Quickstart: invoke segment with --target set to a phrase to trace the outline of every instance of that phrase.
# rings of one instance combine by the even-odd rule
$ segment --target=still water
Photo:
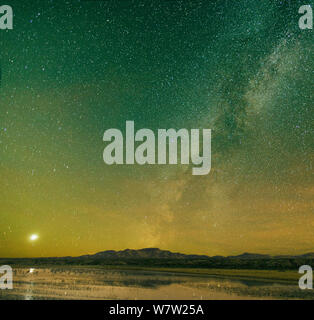
[[[75,267],[54,267],[52,268],[20,268],[14,269],[13,290],[0,290],[0,299],[24,299],[28,300],[37,299],[151,299],[249,299],[303,299],[314,299],[314,290],[301,291],[296,283],[281,283],[250,280],[243,280],[184,274],[148,271],[120,270],[112,270],[97,268]]]

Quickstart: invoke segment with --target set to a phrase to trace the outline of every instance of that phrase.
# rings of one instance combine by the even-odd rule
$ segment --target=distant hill
[[[156,267],[165,267],[169,268],[173,267],[204,268],[248,269],[296,270],[303,264],[314,265],[314,252],[298,255],[282,255],[272,256],[263,254],[249,253],[245,253],[233,256],[215,256],[184,254],[156,248],[144,248],[139,250],[131,249],[127,249],[119,251],[111,250],[104,251],[93,254],[71,257],[22,258],[0,258],[0,264],[33,266],[52,265],[57,265],[61,266],[68,265],[88,265],[127,266]]]
[[[259,254],[247,253],[243,253],[243,254],[235,256],[228,256],[227,258],[244,259],[268,259],[273,258],[269,255]]]
[[[127,249],[119,251],[110,250],[99,252],[95,254],[89,255],[83,255],[75,258],[91,258],[114,259],[241,259],[245,260],[266,259],[284,259],[307,258],[314,259],[314,252],[300,255],[281,255],[273,256],[265,254],[249,253],[246,252],[242,254],[233,256],[215,256],[211,257],[206,255],[198,255],[184,254],[170,251],[166,250],[162,250],[158,248],[145,248],[137,250],[131,249]]]
[[[166,250],[162,250],[158,248],[145,248],[137,250],[131,249],[126,249],[121,251],[117,251],[111,250],[99,252],[93,255],[84,255],[77,258],[93,258],[114,259],[171,259],[208,259],[210,256],[202,255],[190,255],[179,253],[174,253],[170,251]]]
[[[284,259],[282,258],[288,259],[303,258],[310,259],[314,259],[314,252],[310,253],[309,253],[298,255],[280,255],[272,257],[275,259]]]

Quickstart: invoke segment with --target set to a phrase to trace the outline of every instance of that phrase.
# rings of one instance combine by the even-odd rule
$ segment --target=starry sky
[[[14,30],[0,30],[0,58],[2,78],[0,92],[0,257],[21,257],[77,255],[112,249],[155,247],[185,253],[216,255],[228,255],[252,252],[275,254],[294,254],[314,251],[313,116],[313,30],[300,30],[298,26],[298,8],[304,3],[297,1],[243,0],[135,0],[71,1],[43,0],[17,1],[5,0],[14,10]],[[155,131],[159,128],[212,128],[212,170],[208,176],[192,176],[189,165],[137,165],[107,166],[102,157],[105,144],[102,139],[105,130],[111,128],[124,130],[126,120],[134,120],[136,129],[149,128]],[[31,235],[38,235],[37,241],[30,241]]]

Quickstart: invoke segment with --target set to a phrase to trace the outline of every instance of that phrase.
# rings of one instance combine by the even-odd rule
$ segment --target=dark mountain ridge
[[[238,269],[262,269],[285,270],[297,270],[300,266],[305,264],[314,265],[314,252],[298,255],[278,255],[274,256],[262,254],[246,253],[234,256],[214,256],[186,254],[164,250],[157,248],[144,248],[139,250],[131,249],[127,249],[119,251],[109,250],[91,254],[74,257],[69,256],[67,257],[21,258],[0,258],[0,265],[8,264],[9,265],[39,266],[50,265],[62,266],[71,265],[92,265],[115,266],[119,266],[158,267],[165,267],[170,268],[174,267],[185,268],[215,268]]]
[[[111,250],[104,251],[91,255],[84,255],[77,258],[95,258],[112,259],[116,258],[131,259],[201,259],[207,259],[210,257],[205,255],[190,255],[174,252],[176,253],[166,250],[162,250],[158,248],[145,248],[137,250],[131,249],[127,249],[119,251]]]

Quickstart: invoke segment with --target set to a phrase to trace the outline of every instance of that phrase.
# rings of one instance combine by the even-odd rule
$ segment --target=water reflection
[[[265,299],[303,298],[314,299],[313,291],[303,291],[299,289],[297,283],[278,283],[253,280],[241,280],[173,273],[146,271],[122,270],[110,270],[99,268],[77,267],[56,267],[52,268],[22,268],[14,269],[14,290],[0,290],[0,299],[126,299]]]

